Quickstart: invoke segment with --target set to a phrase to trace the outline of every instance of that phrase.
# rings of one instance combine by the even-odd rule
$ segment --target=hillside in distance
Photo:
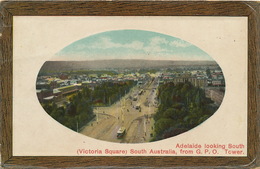
[[[174,67],[191,66],[217,66],[217,63],[214,61],[183,61],[161,60],[144,60],[132,59],[134,60],[128,59],[121,59],[117,59],[115,60],[102,60],[80,61],[46,61],[42,67],[40,71],[41,72],[53,72],[60,71],[58,72],[65,71],[79,70],[96,69],[94,70],[101,69],[114,69],[112,68],[122,69],[126,68],[127,69],[150,68],[166,68],[176,66]]]

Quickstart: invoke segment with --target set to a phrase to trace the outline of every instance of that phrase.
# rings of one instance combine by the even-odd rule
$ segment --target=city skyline
[[[178,38],[159,33],[141,30],[115,30],[100,33],[89,36],[70,44],[57,53],[51,60],[45,62],[39,72],[36,84],[36,91],[38,99],[44,110],[57,121],[72,130],[92,138],[118,143],[144,143],[162,140],[186,132],[202,123],[213,115],[217,110],[222,102],[225,91],[225,80],[224,75],[217,62],[201,49],[190,43]]]

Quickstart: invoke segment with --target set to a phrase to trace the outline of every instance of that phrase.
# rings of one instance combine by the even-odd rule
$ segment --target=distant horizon
[[[214,66],[218,66],[217,62],[215,61],[192,61],[184,60],[186,61],[162,60],[157,60],[135,59],[107,59],[105,60],[97,60],[75,61],[46,61],[43,65],[41,69],[41,71],[46,71],[44,70],[53,71],[67,70],[88,69],[92,69],[123,68],[164,68],[178,66],[190,66],[190,67],[194,66],[198,66],[202,65],[207,66],[213,65]]]

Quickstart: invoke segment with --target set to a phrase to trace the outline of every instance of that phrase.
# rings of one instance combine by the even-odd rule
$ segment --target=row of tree
[[[118,100],[128,92],[134,86],[135,82],[131,81],[120,83],[117,84],[109,82],[105,82],[94,88],[94,90],[89,89],[86,85],[81,91],[79,91],[68,100],[70,101],[63,104],[65,105],[58,107],[55,102],[51,103],[43,103],[43,107],[48,114],[60,123],[69,128],[75,131],[79,130],[79,129],[85,125],[95,117],[93,110],[93,106],[101,106],[112,104]]]
[[[92,104],[88,98],[89,93],[91,93],[90,89],[86,88],[83,88],[83,90],[78,92],[74,96],[69,99],[69,102],[64,103],[64,105],[59,107],[57,105],[55,102],[51,103],[46,103],[42,105],[46,112],[52,117],[60,123],[69,128],[75,131],[77,131],[87,123],[92,120],[95,116],[93,112]]]
[[[182,133],[191,129],[200,124],[212,115],[217,109],[212,100],[206,97],[204,90],[198,87],[193,86],[189,81],[184,83],[179,83],[175,84],[173,83],[169,83],[163,84],[159,86],[158,94],[158,98],[160,103],[158,110],[154,117],[155,121],[155,136],[153,141],[159,140],[174,136]]]
[[[114,103],[127,93],[128,93],[133,86],[136,85],[136,82],[132,81],[127,81],[125,82],[115,83],[109,82],[103,83],[95,88],[91,97],[95,106],[108,106]]]

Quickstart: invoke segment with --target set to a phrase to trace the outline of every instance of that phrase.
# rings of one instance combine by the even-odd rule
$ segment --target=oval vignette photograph
[[[186,132],[198,126],[210,118],[217,111],[221,104],[225,93],[225,80],[222,70],[216,61],[204,51],[183,39],[155,32],[140,30],[114,30],[98,33],[81,39],[66,46],[43,64],[37,76],[36,89],[38,99],[45,112],[59,123],[68,128],[83,135],[100,140],[119,143],[145,143],[157,141],[173,137]]]

